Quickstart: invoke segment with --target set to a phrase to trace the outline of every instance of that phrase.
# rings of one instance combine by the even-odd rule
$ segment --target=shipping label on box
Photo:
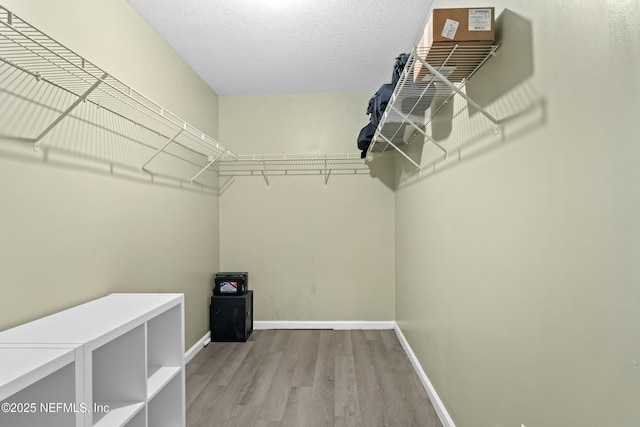
[[[459,24],[459,22],[449,19],[447,19],[444,25],[442,32],[441,31],[441,36],[447,39],[454,40]]]
[[[492,9],[488,8],[483,9],[469,9],[468,16],[468,31],[491,31],[493,27],[492,22]]]

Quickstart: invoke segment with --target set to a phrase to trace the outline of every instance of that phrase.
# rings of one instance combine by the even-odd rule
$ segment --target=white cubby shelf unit
[[[184,298],[182,294],[112,294],[102,298],[59,312],[0,333],[0,400],[4,408],[14,409],[13,413],[0,412],[0,424],[19,427],[41,425],[60,427],[101,426],[106,427],[185,426]]]

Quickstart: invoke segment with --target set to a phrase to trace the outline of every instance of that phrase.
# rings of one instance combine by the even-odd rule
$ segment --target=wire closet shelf
[[[427,131],[428,125],[441,108],[456,94],[461,96],[471,105],[496,125],[500,122],[465,94],[463,89],[468,79],[497,51],[498,45],[469,45],[451,44],[442,46],[422,47],[414,47],[375,133],[367,152],[368,159],[394,149],[412,163],[417,169],[421,167],[400,148],[410,143],[418,136],[422,136],[435,145],[447,155],[446,149],[430,136]],[[430,109],[431,113],[427,118],[425,112]]]
[[[204,171],[215,171],[221,176],[263,175],[268,182],[268,175],[322,175],[327,183],[330,175],[363,174],[370,172],[368,167],[357,153],[330,154],[238,155],[212,138],[20,18],[4,7],[0,5],[0,129],[0,135],[33,143],[35,151],[52,149],[90,157],[131,168],[155,174],[154,161],[165,165],[166,159],[184,161],[192,184]],[[60,141],[75,138],[72,144]]]
[[[39,151],[41,142],[68,117],[87,122],[81,110],[91,108],[109,113],[111,119],[92,123],[94,127],[106,132],[111,132],[130,142],[137,143],[146,148],[145,160],[136,165],[142,170],[171,144],[181,147],[186,154],[186,160],[195,156],[203,164],[214,159],[234,158],[235,154],[217,141],[143,95],[31,25],[0,5],[0,80],[4,94],[10,94],[19,99],[36,96],[47,91],[41,85],[46,85],[50,93],[68,100],[56,103],[48,99],[29,99],[33,105],[38,105],[47,113],[55,112],[54,117],[26,138],[21,138],[34,143],[34,149]],[[3,123],[5,128],[11,128],[14,123]]]
[[[331,175],[350,175],[369,174],[369,168],[357,153],[336,153],[334,154],[287,154],[275,155],[271,154],[255,155],[239,155],[232,159],[220,161],[215,167],[220,176],[262,176],[269,185],[268,177],[272,175],[319,175],[324,177],[326,185]]]

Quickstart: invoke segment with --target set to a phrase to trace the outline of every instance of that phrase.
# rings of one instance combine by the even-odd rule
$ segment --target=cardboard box
[[[418,47],[418,53],[431,65],[436,68],[442,67],[440,72],[452,82],[460,82],[470,74],[484,58],[489,48],[495,41],[495,11],[493,7],[476,8],[434,9],[431,17],[428,22],[423,36]],[[431,78],[427,68],[420,62],[416,60],[414,72],[414,81],[424,81]]]
[[[424,45],[428,47],[437,44],[457,42],[486,42],[493,43],[495,40],[495,11],[493,7],[487,7],[483,8],[464,8],[442,9],[434,9],[431,17],[427,24],[424,35]]]

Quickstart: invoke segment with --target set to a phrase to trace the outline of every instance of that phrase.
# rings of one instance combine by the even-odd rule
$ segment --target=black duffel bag
[[[358,136],[357,145],[361,152],[361,158],[365,157],[376,130],[393,93],[396,85],[405,67],[410,55],[402,52],[395,60],[392,77],[392,83],[388,84],[383,84],[373,97],[369,101],[367,110],[367,114],[370,115],[370,121],[366,126],[362,128]]]
[[[402,53],[397,57],[395,61],[394,66],[392,77],[392,83],[394,87],[395,87],[401,76],[403,72],[408,60],[410,55],[406,53]]]
[[[394,84],[383,84],[380,88],[375,94],[369,101],[367,112],[370,116],[370,120],[375,129],[377,127],[380,121],[392,95],[394,90]]]
[[[361,158],[365,157],[374,136],[376,129],[370,121],[367,125],[362,128],[358,136],[357,143],[358,149],[362,150],[361,151]]]

